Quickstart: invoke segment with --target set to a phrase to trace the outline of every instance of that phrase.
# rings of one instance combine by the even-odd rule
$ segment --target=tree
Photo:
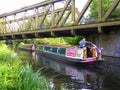
[[[63,37],[64,41],[68,44],[74,45],[78,45],[79,42],[82,38],[82,36],[76,36],[74,37]]]
[[[90,7],[90,18],[98,19],[98,0],[93,0],[93,2]],[[102,15],[104,15],[109,8],[110,8],[113,3],[114,0],[102,0]],[[120,11],[119,13],[120,9],[120,5],[118,5],[114,12],[107,18],[120,18]]]

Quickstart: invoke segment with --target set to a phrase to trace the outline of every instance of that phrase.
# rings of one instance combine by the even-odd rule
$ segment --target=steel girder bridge
[[[83,18],[85,14],[88,10],[90,6],[94,0],[87,0],[85,5],[83,6],[81,10],[79,10],[76,6],[76,0],[47,0],[30,6],[24,7],[20,9],[0,15],[0,40],[13,39],[35,38],[52,37],[68,36],[81,35],[85,35],[95,33],[101,33],[104,28],[115,27],[120,27],[120,19],[116,19],[110,20],[108,18],[111,14],[118,6],[120,2],[120,0],[113,0],[113,2],[111,2],[111,5],[103,15],[103,11],[104,9],[102,6],[103,2],[102,0],[98,0],[98,16],[97,20],[90,21],[84,20],[86,22],[83,22]],[[80,4],[82,0],[79,0],[79,2]]]

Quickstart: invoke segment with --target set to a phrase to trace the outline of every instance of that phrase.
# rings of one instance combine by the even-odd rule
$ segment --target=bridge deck
[[[11,33],[7,33],[3,35],[3,34],[0,35],[0,39],[19,39],[24,38],[22,39],[27,38],[36,38],[41,37],[39,38],[50,37],[56,37],[67,36],[82,35],[88,35],[96,33],[107,32],[106,31],[108,32],[112,30],[115,30],[115,28],[120,28],[120,21],[113,21],[109,22],[103,22],[99,23],[85,24],[76,26],[60,27],[48,29],[40,30],[41,29],[29,31],[25,31],[21,33],[17,32]],[[99,31],[98,30],[99,25],[102,29],[102,31],[101,32]]]

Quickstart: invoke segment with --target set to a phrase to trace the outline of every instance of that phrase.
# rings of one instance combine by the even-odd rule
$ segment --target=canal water
[[[31,52],[20,51],[20,49],[17,53],[21,60],[25,61],[23,62],[28,62],[32,64],[33,65],[33,69],[37,71],[37,70],[41,70],[41,72],[40,74],[44,76],[48,81],[49,82],[51,87],[55,89],[53,90],[120,90],[120,77],[118,73],[117,71],[117,73],[109,71],[105,71],[105,70],[94,67],[87,67],[76,65],[74,65],[69,63],[65,63],[58,61],[57,60],[44,57],[41,56],[36,54],[35,52],[31,53]]]

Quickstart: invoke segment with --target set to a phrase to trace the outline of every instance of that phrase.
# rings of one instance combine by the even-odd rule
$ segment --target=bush
[[[28,64],[24,65],[21,60],[19,60],[17,56],[15,56],[13,51],[12,51],[5,45],[0,45],[0,90],[49,90],[51,89],[47,81],[46,80],[43,76],[38,76],[40,75],[39,72],[35,72],[32,70],[32,66]]]
[[[11,50],[5,45],[0,45],[0,61],[4,62],[2,61],[8,62],[12,60],[14,60],[16,60],[12,58],[14,58],[14,52]]]
[[[24,69],[23,73],[21,75],[21,79],[19,83],[20,85],[19,86],[21,87],[18,87],[22,90],[50,90],[50,88],[45,78],[42,76],[39,77],[39,72],[34,73],[31,66],[28,64],[27,64]]]

